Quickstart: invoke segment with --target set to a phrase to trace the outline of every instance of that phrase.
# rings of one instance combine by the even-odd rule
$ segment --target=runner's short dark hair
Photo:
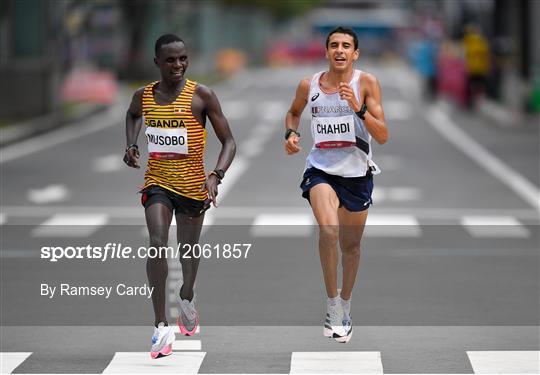
[[[162,45],[164,45],[176,42],[181,42],[185,44],[183,40],[179,37],[177,35],[171,34],[164,34],[157,39],[155,43],[155,56],[158,57],[160,50]]]
[[[326,48],[328,49],[329,42],[330,38],[330,36],[336,33],[340,33],[349,35],[353,37],[354,45],[355,50],[358,49],[358,38],[355,32],[350,28],[339,26],[337,27],[328,33],[326,40]]]

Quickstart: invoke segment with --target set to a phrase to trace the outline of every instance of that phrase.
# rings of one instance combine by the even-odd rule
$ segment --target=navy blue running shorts
[[[152,185],[142,190],[141,202],[145,209],[156,203],[161,203],[168,207],[172,211],[176,214],[182,214],[191,217],[198,217],[208,209],[209,205],[205,204],[205,201],[201,201],[186,197],[176,193],[157,185]]]
[[[328,183],[335,191],[340,203],[340,207],[345,207],[348,211],[355,212],[363,211],[369,208],[372,203],[373,177],[369,171],[367,176],[355,177],[343,177],[328,174],[321,170],[311,167],[304,172],[303,178],[300,187],[302,190],[302,196],[310,202],[309,190],[313,187],[321,183]]]

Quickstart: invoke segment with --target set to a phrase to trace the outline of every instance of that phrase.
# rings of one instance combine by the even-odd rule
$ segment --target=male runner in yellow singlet
[[[167,247],[169,229],[174,212],[176,218],[178,243],[193,245],[198,243],[205,212],[212,202],[215,207],[218,188],[234,157],[236,148],[234,140],[215,93],[207,87],[185,78],[188,61],[187,49],[182,39],[175,35],[167,34],[156,40],[154,62],[160,71],[161,79],[136,90],[126,116],[126,136],[127,144],[124,160],[129,167],[140,168],[137,140],[144,117],[145,131],[149,156],[141,200],[144,206],[151,247]],[[155,359],[171,354],[175,331],[168,324],[165,312],[166,281],[168,273],[167,260],[164,256],[160,258],[147,258],[146,269],[150,286],[154,288],[152,299],[155,316],[155,327],[152,339],[151,357]],[[193,257],[184,259],[180,253],[183,278],[183,284],[178,286],[177,299],[180,307],[178,321],[181,334],[192,335],[198,332],[199,320],[194,304],[195,300],[194,286],[199,262],[198,258]],[[208,117],[222,146],[215,168],[206,177],[203,161],[206,133],[205,126]]]
[[[319,227],[319,250],[327,296],[327,313],[323,331],[325,336],[334,338],[339,342],[348,342],[352,335],[352,323],[350,315],[350,300],[360,260],[360,244],[371,200],[373,185],[372,175],[380,172],[373,161],[370,142],[373,137],[380,145],[387,141],[388,135],[381,100],[381,89],[378,81],[373,75],[354,69],[353,65],[359,56],[357,35],[350,28],[338,27],[329,33],[326,42],[326,57],[329,63],[329,69],[302,80],[297,89],[295,97],[286,116],[285,150],[288,155],[300,152],[298,128],[301,114],[308,102],[311,110],[311,130],[315,143],[308,156],[301,187],[304,196],[310,203]],[[341,248],[343,272],[342,289],[338,296],[337,268],[338,264],[338,242]]]

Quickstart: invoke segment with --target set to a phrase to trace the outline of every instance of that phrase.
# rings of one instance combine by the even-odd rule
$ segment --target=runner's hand
[[[137,148],[133,147],[127,150],[126,151],[123,160],[129,167],[135,168],[139,169],[140,167],[140,161],[139,163],[140,154]]]
[[[213,203],[214,207],[218,207],[217,203],[218,187],[218,186],[220,182],[218,178],[213,174],[211,174],[203,185],[201,189],[201,191],[207,190],[208,194],[209,202]]]
[[[357,112],[361,110],[361,106],[356,97],[353,90],[348,83],[341,82],[340,81],[338,90],[340,97],[340,99],[345,100],[347,101],[350,108],[355,112]]]
[[[303,149],[299,146],[299,142],[300,138],[296,133],[292,132],[288,138],[285,143],[285,150],[288,155],[291,155],[296,153],[302,150]]]

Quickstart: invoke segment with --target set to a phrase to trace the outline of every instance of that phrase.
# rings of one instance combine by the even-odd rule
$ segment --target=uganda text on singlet
[[[324,72],[319,72],[312,76],[308,100],[311,111],[311,132],[314,142],[306,161],[306,169],[314,167],[332,175],[347,177],[354,177],[365,176],[370,166],[378,170],[376,166],[371,159],[371,136],[368,132],[363,122],[353,111],[349,106],[347,101],[340,99],[338,91],[330,93],[322,91],[320,84],[320,79]],[[354,70],[353,76],[349,84],[353,90],[357,100],[360,100],[359,89],[360,70]]]
[[[203,160],[206,137],[206,131],[203,125],[198,122],[191,112],[191,105],[193,96],[197,83],[193,81],[187,80],[181,93],[172,103],[165,105],[160,105],[155,102],[153,88],[158,82],[151,83],[145,87],[142,103],[144,122],[146,129],[145,133],[149,156],[143,189],[152,185],[157,185],[184,196],[197,200],[204,200],[208,197],[206,191],[200,191],[205,179],[205,174]]]

